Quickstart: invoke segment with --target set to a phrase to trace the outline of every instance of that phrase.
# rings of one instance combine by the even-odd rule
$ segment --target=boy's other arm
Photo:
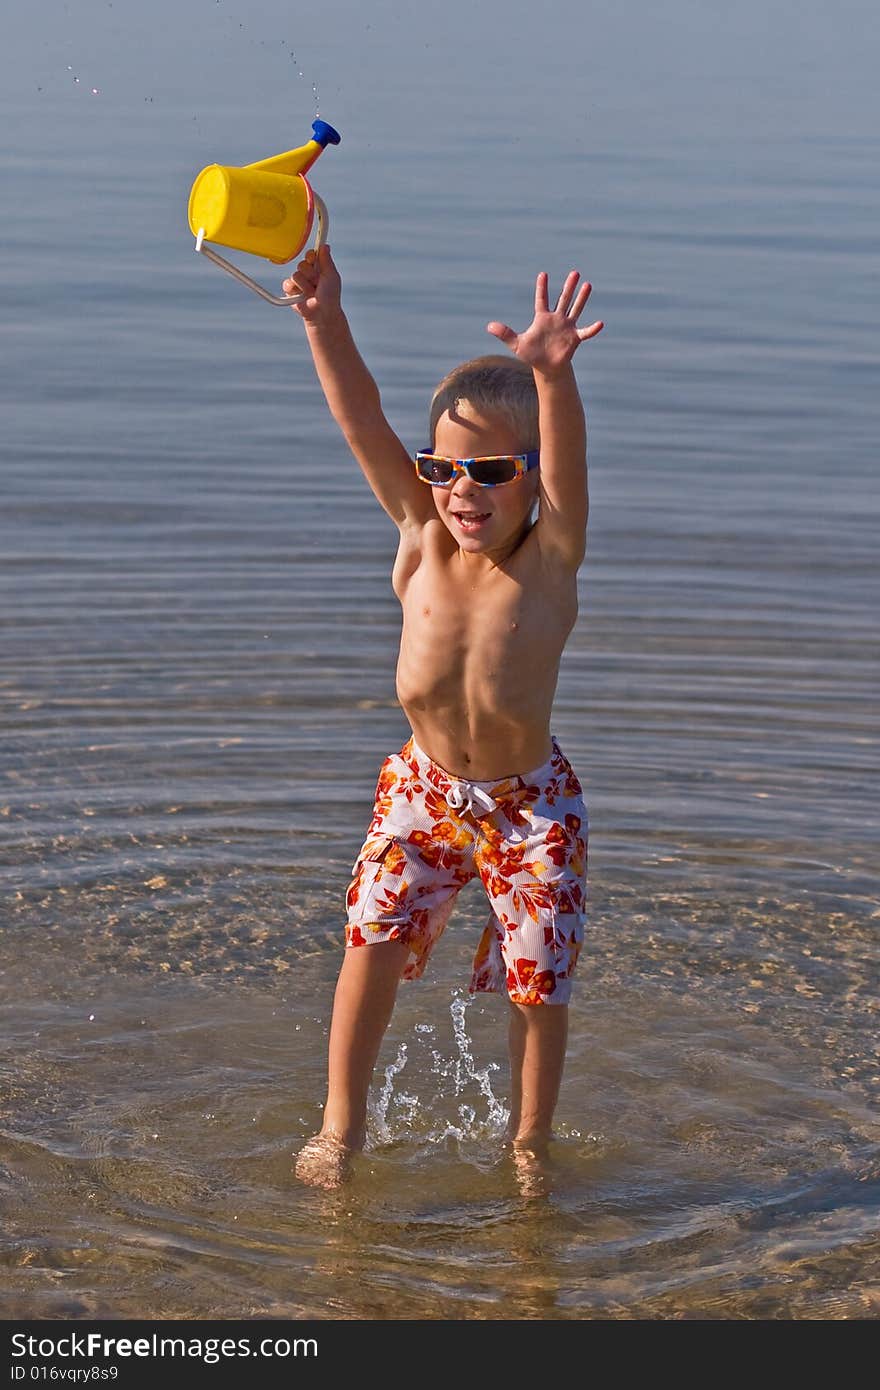
[[[575,324],[593,288],[586,281],[574,295],[579,273],[573,270],[566,280],[554,310],[549,310],[547,274],[537,276],[534,320],[521,335],[502,323],[490,322],[488,331],[509,345],[516,355],[532,367],[539,400],[539,432],[540,452],[539,489],[540,506],[536,537],[543,553],[574,569],[583,561],[589,505],[586,454],[586,421],[572,365],[573,355],[580,343],[598,334],[604,326],[600,320],[581,330]]]
[[[573,369],[570,362],[556,376],[534,372],[539,402],[540,467],[539,472],[539,514],[536,534],[540,547],[574,568],[578,567],[584,559],[589,506],[586,425],[584,411]]]
[[[299,289],[310,297],[292,308],[304,319],[308,343],[328,407],[356,458],[377,500],[400,528],[421,524],[435,513],[429,491],[418,479],[410,456],[384,416],[378,387],[359,353],[341,305],[341,279],[325,243],[316,255],[311,251],[299,264],[294,275],[283,283],[287,294]]]

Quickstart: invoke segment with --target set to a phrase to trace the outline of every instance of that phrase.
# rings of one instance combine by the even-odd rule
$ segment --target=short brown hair
[[[539,447],[538,398],[532,368],[515,358],[488,354],[463,363],[447,374],[436,388],[431,401],[429,421],[429,437],[433,449],[437,422],[445,410],[453,411],[458,401],[464,400],[480,411],[504,415],[521,435],[520,446],[524,452]]]

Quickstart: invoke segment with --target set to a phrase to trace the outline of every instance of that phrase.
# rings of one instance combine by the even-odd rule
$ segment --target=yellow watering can
[[[329,222],[326,206],[304,177],[328,143],[339,144],[341,137],[332,126],[318,119],[312,123],[313,138],[304,146],[243,167],[209,165],[198,174],[191,189],[188,208],[189,227],[196,238],[195,249],[272,304],[284,307],[305,300],[305,294],[278,296],[271,293],[205,243],[210,241],[266,258],[276,264],[283,264],[298,256],[310,238],[317,211],[316,249],[326,240]]]

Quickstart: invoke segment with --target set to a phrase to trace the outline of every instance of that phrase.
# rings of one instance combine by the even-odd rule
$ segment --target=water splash
[[[368,1126],[370,1147],[404,1141],[433,1145],[450,1144],[479,1148],[488,1141],[494,1146],[503,1135],[509,1111],[493,1092],[490,1076],[500,1068],[492,1061],[481,1069],[477,1068],[466,1026],[466,1014],[474,999],[456,993],[450,1006],[456,1052],[448,1057],[435,1047],[430,1047],[430,1067],[426,1080],[434,1079],[436,1088],[433,1095],[422,1096],[395,1088],[395,1081],[409,1061],[409,1044],[400,1043],[395,1059],[386,1068],[383,1082],[371,1106]],[[416,1041],[428,1040],[435,1032],[433,1024],[415,1024]],[[450,1101],[457,1102],[450,1115]]]
[[[386,1068],[384,1084],[373,1102],[369,1119],[372,1139],[380,1143],[389,1143],[395,1136],[388,1122],[388,1113],[394,1093],[394,1078],[405,1068],[407,1057],[407,1043],[401,1043],[395,1060]]]
[[[305,80],[305,74],[299,64],[294,51],[290,50],[289,54],[290,58],[293,62],[297,70],[297,74],[299,78]],[[312,82],[312,89],[315,102],[315,113],[316,117],[320,117],[318,88],[316,82]]]
[[[73,83],[76,85],[81,85],[81,77],[75,73],[72,64],[67,64],[67,70],[72,76]],[[91,94],[92,95],[96,96],[100,94],[100,89],[92,85],[89,89]]]

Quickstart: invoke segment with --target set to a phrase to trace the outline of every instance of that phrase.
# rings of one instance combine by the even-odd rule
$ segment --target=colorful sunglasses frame
[[[537,449],[517,454],[506,454],[457,459],[437,454],[428,448],[417,452],[414,459],[417,476],[419,480],[431,486],[440,487],[451,487],[462,474],[466,474],[472,482],[481,487],[492,487],[503,486],[515,481],[529,470],[539,466],[541,450]],[[501,459],[513,461],[515,468],[514,477],[499,483],[482,482],[473,476],[470,470],[474,463],[492,462]],[[447,482],[439,482],[423,476],[419,470],[421,462],[434,460],[452,465],[453,470],[452,475]]]

